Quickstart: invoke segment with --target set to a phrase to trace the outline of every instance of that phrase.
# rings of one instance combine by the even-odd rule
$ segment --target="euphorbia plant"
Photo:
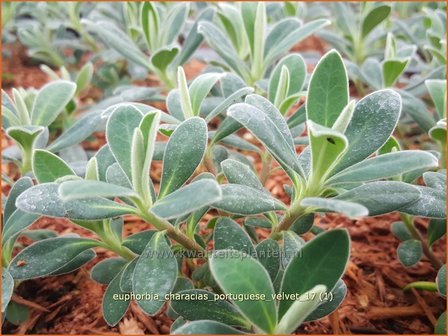
[[[319,29],[329,24],[328,20],[321,19],[312,21],[305,24],[295,18],[282,19],[273,26],[268,34],[267,29],[267,16],[264,3],[242,3],[240,8],[234,8],[226,5],[221,8],[218,15],[224,29],[211,22],[199,22],[198,32],[202,34],[210,47],[216,51],[224,63],[220,65],[225,69],[229,69],[240,77],[250,86],[255,86],[257,82],[265,78],[268,70],[297,43],[309,36]]]
[[[279,223],[272,223],[274,233],[291,228],[300,218],[317,209],[341,212],[353,218],[368,215],[376,215],[389,212],[420,200],[420,192],[413,186],[405,183],[392,181],[376,181],[418,169],[428,169],[437,166],[437,158],[431,154],[423,151],[404,151],[371,157],[390,137],[395,127],[401,112],[401,104],[399,95],[389,89],[372,93],[358,102],[349,102],[347,74],[341,58],[337,52],[331,51],[320,60],[311,78],[306,101],[306,114],[310,146],[297,157],[290,132],[280,112],[261,97],[247,97],[245,103],[235,104],[228,110],[228,115],[244,126],[256,136],[279,163],[292,180],[291,204]]]
[[[200,45],[203,39],[197,30],[198,24],[203,21],[210,21],[213,17],[215,11],[211,8],[207,8],[198,15],[188,34],[184,36],[183,32],[189,11],[189,4],[181,3],[174,5],[170,4],[166,7],[158,3],[152,2],[146,2],[135,6],[125,5],[128,13],[127,18],[135,18],[129,22],[128,32],[130,36],[111,22],[102,20],[97,22],[89,21],[84,22],[88,29],[98,35],[104,43],[131,62],[156,74],[167,89],[174,88],[177,67],[186,63]],[[182,47],[178,41],[180,36],[185,37]],[[145,50],[140,50],[141,41],[146,46]],[[145,54],[146,50],[150,54],[150,58]],[[130,7],[133,9],[130,16]]]

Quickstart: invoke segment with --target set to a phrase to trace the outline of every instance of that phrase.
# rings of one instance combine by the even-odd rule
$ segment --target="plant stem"
[[[206,169],[211,173],[216,176],[217,172],[215,166],[213,162],[211,151],[211,146],[207,148],[207,149],[204,156],[203,163]]]
[[[413,220],[412,216],[405,214],[400,213],[400,216],[407,228],[410,232],[414,239],[418,240],[422,243],[423,252],[425,255],[430,261],[433,266],[438,270],[443,264],[437,257],[430,249],[427,245],[423,238],[421,234],[415,226]]]
[[[263,186],[266,182],[270,174],[270,170],[272,161],[272,156],[267,152],[261,154],[262,166],[262,168],[260,174],[260,180]]]
[[[100,245],[101,247],[105,248],[114,252],[118,255],[129,261],[133,260],[137,256],[131,251],[122,245],[119,239],[112,230],[110,226],[110,220],[104,220],[102,227],[95,232],[101,240]]]
[[[182,231],[178,230],[170,223],[166,220],[157,216],[149,211],[146,212],[140,211],[139,216],[147,222],[153,225],[160,231],[166,230],[168,236],[176,241],[186,248],[195,251],[200,252],[202,256],[205,256],[205,250],[195,241],[189,238]]]
[[[420,290],[424,290],[434,292],[438,291],[437,290],[437,286],[435,282],[423,281],[417,281],[409,284],[404,287],[403,290],[406,291],[411,290],[409,289],[414,288]]]
[[[273,232],[274,236],[279,232],[281,231],[288,230],[291,226],[296,220],[298,218],[305,213],[305,208],[300,205],[302,198],[303,197],[299,197],[299,198],[295,200],[291,206],[285,214],[278,225],[274,228]]]

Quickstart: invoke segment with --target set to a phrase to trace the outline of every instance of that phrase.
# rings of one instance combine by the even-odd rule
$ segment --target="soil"
[[[402,287],[413,281],[436,279],[436,271],[425,257],[414,267],[404,268],[398,261],[396,255],[398,240],[391,234],[390,225],[399,219],[397,212],[386,215],[354,221],[339,215],[329,214],[322,217],[316,216],[315,225],[324,228],[348,228],[352,241],[350,262],[344,278],[348,288],[347,296],[338,311],[318,321],[303,324],[296,333],[317,334],[431,334],[436,318],[445,310],[445,301],[433,293],[412,291],[404,293]],[[116,327],[110,328],[102,318],[101,307],[102,297],[106,287],[90,280],[89,271],[97,262],[114,255],[109,251],[97,249],[97,258],[79,270],[67,275],[25,281],[19,287],[13,300],[32,307],[29,319],[18,327],[5,322],[2,332],[6,334],[168,334],[172,321],[165,314],[165,308],[161,314],[151,317],[146,315],[133,305],[124,318]],[[36,65],[31,64],[22,48],[13,45],[12,51],[13,57],[3,59],[3,73],[14,74],[7,81],[3,80],[3,87],[40,87],[48,81],[47,77]],[[63,219],[42,218],[30,229],[51,229],[60,234],[77,233],[85,237],[94,237],[94,234]],[[266,182],[266,188],[274,195],[288,204],[289,200],[282,186],[289,183],[287,176],[279,169]],[[126,218],[124,230],[126,236],[148,229],[150,225],[130,216]],[[447,240],[443,239],[435,244],[435,252],[441,259],[445,260],[444,249]],[[97,149],[104,141],[104,134],[98,133],[96,141],[83,144],[86,148]],[[160,180],[161,164],[156,162],[151,168],[151,176],[156,183]],[[6,165],[1,169],[14,179],[19,176],[12,166]],[[193,63],[186,73],[192,75],[201,70],[201,64]],[[307,43],[307,48],[321,50],[320,40]],[[427,220],[418,220],[416,225],[426,234]],[[254,158],[256,167],[261,169],[261,163],[258,156],[251,154]],[[33,242],[27,238],[21,238],[20,242],[25,246]],[[242,134],[247,140],[257,143],[251,134]],[[10,142],[2,135],[2,149]],[[2,192],[7,194],[9,187],[3,183]],[[266,231],[259,230],[260,237],[266,236]]]

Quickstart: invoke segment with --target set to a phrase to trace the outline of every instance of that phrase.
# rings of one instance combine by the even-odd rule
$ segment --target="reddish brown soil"
[[[358,334],[385,334],[389,333],[412,334],[427,334],[432,333],[435,320],[445,308],[445,302],[434,293],[413,292],[403,293],[402,287],[412,281],[433,280],[437,273],[425,258],[412,268],[405,268],[397,261],[396,252],[398,241],[390,232],[390,224],[398,219],[398,213],[383,216],[353,221],[339,215],[327,215],[321,218],[316,218],[315,224],[323,228],[345,227],[349,230],[352,242],[350,263],[344,278],[348,287],[348,295],[337,312],[317,322],[307,323],[300,327],[297,333],[318,334],[349,333]],[[172,321],[163,313],[153,317],[147,316],[133,305],[123,320],[114,328],[108,327],[102,318],[101,304],[105,286],[96,283],[90,279],[89,271],[94,264],[114,254],[108,251],[97,249],[98,258],[79,270],[71,274],[27,281],[19,286],[15,300],[33,308],[28,320],[18,327],[5,323],[3,333],[11,334],[167,334]],[[8,86],[39,87],[48,80],[36,66],[30,66],[23,51],[13,49],[16,56],[9,60],[3,59],[3,70],[15,74],[11,82],[3,83]],[[54,230],[60,234],[69,233],[77,233],[86,237],[94,237],[92,233],[76,226],[67,220],[44,218],[33,225],[31,229],[43,228]],[[288,179],[280,170],[269,178],[266,186],[274,195],[285,202],[289,201],[282,187],[284,183],[289,183]],[[125,224],[125,236],[150,228],[149,224],[142,222],[135,218],[127,217]],[[157,182],[160,177],[161,167],[160,163],[154,163],[150,176]],[[435,250],[440,259],[445,259],[444,251],[445,239],[437,243]],[[98,134],[97,141],[84,144],[92,149],[98,148],[104,141],[104,135]],[[14,179],[18,177],[14,168],[8,165],[1,169]],[[424,233],[427,222],[419,219],[418,226]],[[200,70],[200,65],[194,64],[191,75]],[[21,242],[26,246],[32,242],[28,239],[22,238]],[[2,136],[2,149],[8,144],[7,140]],[[2,184],[2,191],[7,194],[9,187]],[[259,158],[255,156],[257,169],[261,166]],[[246,134],[245,138],[256,143],[250,134]],[[260,237],[266,236],[266,232],[259,231]]]

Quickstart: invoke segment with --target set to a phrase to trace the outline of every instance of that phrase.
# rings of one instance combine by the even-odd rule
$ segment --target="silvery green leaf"
[[[222,290],[226,293],[239,294],[263,294],[269,299],[274,293],[274,289],[268,273],[262,265],[255,259],[241,251],[229,250],[220,250],[215,252],[210,259],[210,268],[214,277]],[[256,326],[258,330],[268,333],[273,333],[277,322],[277,308],[274,300],[244,300],[240,301],[233,301],[243,315]]]
[[[382,64],[375,58],[369,56],[364,62],[359,70],[360,72],[359,76],[362,81],[372,87],[376,90],[378,90],[384,87],[383,70]],[[354,63],[353,66],[357,66]]]
[[[194,79],[191,83],[189,87],[189,91],[191,99],[191,105],[194,117],[199,115],[201,105],[205,98],[210,92],[214,85],[219,81],[223,74],[219,73],[207,73],[200,75]]]
[[[126,294],[120,288],[120,281],[122,272],[120,272],[111,280],[104,294],[102,304],[102,310],[104,319],[109,326],[115,326],[123,317],[128,309],[130,303],[130,299],[125,300],[123,299],[118,300],[113,297],[118,296]]]
[[[430,246],[445,235],[446,235],[446,220],[444,219],[431,219],[428,226],[428,232],[427,245]]]
[[[208,320],[202,320],[198,321],[187,322],[172,332],[173,335],[184,335],[186,334],[197,335],[206,334],[204,335],[217,334],[227,335],[236,334],[243,334],[243,332],[219,322]]]
[[[203,35],[198,32],[198,25],[203,21],[212,21],[215,12],[215,8],[209,7],[205,9],[198,15],[196,20],[191,28],[189,33],[186,37],[183,43],[182,49],[180,53],[177,58],[176,63],[177,65],[181,65],[185,63],[190,59],[193,54],[203,41]]]
[[[386,5],[381,5],[383,6],[378,6],[369,11],[365,17],[363,18],[362,25],[362,38],[366,37],[369,33],[388,17],[391,11],[391,7]]]
[[[115,159],[108,145],[107,144],[105,145],[99,149],[95,155],[96,160],[97,160],[99,180],[104,181],[106,180],[106,174],[108,167],[115,163],[116,163]]]
[[[159,49],[151,55],[150,61],[153,67],[154,66],[160,73],[164,74],[166,73],[171,64],[179,53],[179,49],[176,47],[167,47],[165,48]]]
[[[108,258],[101,261],[96,264],[91,270],[91,278],[97,282],[103,284],[109,284],[113,279],[123,268],[126,264],[126,260],[118,257],[113,258]]]
[[[33,171],[35,176],[39,183],[43,183],[52,182],[56,181],[58,178],[69,175],[76,175],[75,173],[66,162],[54,154],[48,151],[38,149],[34,151],[33,158]]]
[[[401,97],[403,106],[402,109],[404,114],[407,114],[412,117],[419,126],[427,133],[435,124],[435,119],[431,116],[424,103],[419,99],[412,94],[407,92],[403,90],[397,90]]]
[[[114,50],[124,57],[137,64],[147,69],[150,65],[148,59],[144,53],[135,45],[129,37],[114,24],[112,22],[106,21],[93,22],[91,21],[83,20],[83,22],[87,27],[88,31],[93,32],[99,35],[102,41]]]
[[[89,198],[104,197],[106,198],[111,197],[139,197],[132,189],[122,187],[118,185],[108,183],[100,181],[90,180],[86,180],[84,181],[70,181],[64,182],[59,185],[58,191],[59,195],[63,201],[67,201],[83,199]]]
[[[132,181],[131,152],[132,150],[132,140],[134,129],[138,127],[143,117],[143,115],[138,109],[131,105],[119,105],[109,117],[106,127],[106,135],[108,144],[111,151],[116,160],[126,174],[130,181]]]
[[[439,172],[426,172],[423,174],[423,178],[425,183],[428,187],[440,190],[446,190],[446,175]]]
[[[253,94],[246,97],[245,102],[246,103],[255,107],[267,115],[280,131],[282,134],[286,142],[290,145],[291,149],[295,149],[293,142],[291,133],[284,118],[280,112],[270,101],[263,97],[258,95]]]
[[[392,223],[391,228],[391,230],[394,236],[398,239],[402,241],[405,241],[413,238],[411,233],[404,222],[400,221],[398,222],[396,222]]]
[[[118,163],[114,162],[116,163],[111,164],[106,170],[105,179],[108,183],[114,184],[125,188],[131,189],[132,187],[131,183],[126,175]]]
[[[327,177],[338,163],[343,159],[349,145],[346,137],[341,133],[332,129],[316,124],[312,120],[308,120],[309,137],[311,153],[311,175],[310,179],[319,183],[322,179]]]
[[[2,268],[2,294],[1,298],[2,306],[2,313],[4,313],[9,303],[13,293],[14,287],[14,280],[9,272],[6,268]]]
[[[246,215],[251,215],[263,213],[276,210],[285,210],[285,205],[279,201],[273,198],[267,193],[251,187],[233,184],[221,185],[222,195],[222,200],[214,203],[213,207],[233,214]]]
[[[178,217],[192,212],[221,199],[222,194],[218,184],[214,180],[208,179],[205,179],[193,182],[186,186],[176,190],[163,198],[155,202],[150,211],[160,217],[169,219]]]
[[[269,274],[269,276],[273,282],[277,275],[280,268],[280,260],[281,262],[280,254],[280,250],[278,244],[275,240],[269,238],[264,240],[256,246],[257,259],[265,268]]]
[[[305,321],[306,317],[316,309],[320,303],[320,298],[327,290],[326,286],[321,285],[317,285],[308,291],[302,294],[306,298],[302,300],[297,300],[290,306],[286,312],[282,317],[275,330],[276,333],[281,334],[287,334],[292,333]]]
[[[394,181],[379,181],[377,182],[373,182],[356,187],[335,197],[335,199],[348,201],[360,204],[366,207],[369,211],[369,215],[374,216],[390,212],[397,210],[402,211],[403,207],[410,205],[420,199],[421,193],[417,187],[402,182]]]
[[[361,182],[374,180],[393,177],[418,169],[428,169],[438,167],[438,161],[435,156],[428,152],[416,150],[408,150],[406,151],[394,152],[373,157],[351,166],[331,177],[331,179],[327,183],[332,184],[352,182]]]
[[[397,252],[398,258],[402,264],[406,267],[412,266],[418,262],[421,258],[423,254],[422,245],[421,241],[415,239],[411,239],[402,242],[398,245]]]
[[[11,262],[9,270],[13,278],[23,280],[35,278],[51,274],[61,268],[68,263],[82,252],[93,247],[98,246],[98,241],[82,238],[62,237],[51,238],[36,242],[28,247],[19,252],[15,258]]]
[[[91,62],[87,62],[79,71],[77,75],[76,74],[75,82],[77,87],[76,90],[76,94],[80,93],[82,91],[87,88],[90,84],[91,80],[93,76],[94,68],[92,63]]]
[[[232,105],[238,102],[240,102],[241,98],[245,96],[254,92],[254,89],[250,87],[244,87],[235,91],[227,97],[220,103],[206,116],[205,120],[208,122],[220,114]]]
[[[315,69],[310,80],[308,91],[308,96],[306,102],[306,107],[307,119],[312,121],[320,125],[328,127],[332,127],[349,100],[348,83],[347,73],[341,56],[336,50],[332,50],[322,57]]]
[[[397,124],[401,111],[401,101],[400,97],[396,92],[387,89],[374,92],[366,96],[357,103],[351,120],[345,133],[349,143],[347,151],[342,160],[336,167],[336,173],[366,158],[383,146],[391,135]]]
[[[217,220],[214,230],[214,250],[235,250],[244,252],[246,254],[256,258],[257,254],[254,246],[248,234],[243,230],[241,226],[231,219],[226,217],[222,217]]]
[[[430,79],[425,81],[425,83],[433,101],[440,118],[443,118],[446,114],[445,108],[446,92],[446,82],[447,81],[443,80]]]
[[[446,276],[446,264],[444,264],[439,270],[436,278],[437,288],[439,293],[442,297],[446,297],[446,283],[447,285]]]
[[[159,232],[156,230],[145,230],[129,236],[122,242],[122,245],[128,248],[133,252],[139,255],[141,255],[143,252],[146,246],[156,232]]]
[[[25,151],[31,151],[35,144],[38,137],[44,130],[44,128],[40,126],[25,126],[21,127],[11,127],[6,130],[7,135],[11,138],[14,139],[21,149]]]
[[[306,68],[305,63],[302,57],[298,54],[290,54],[279,61],[279,62],[274,69],[270,77],[269,83],[268,96],[270,101],[274,102],[279,83],[280,75],[282,67],[285,66],[289,71],[290,76],[289,85],[289,89],[286,96],[288,96],[299,93],[301,91],[305,81],[306,75]]]
[[[54,81],[42,87],[36,97],[34,102],[31,114],[31,121],[33,125],[49,126],[63,110],[67,104],[72,98],[76,90],[76,84],[68,81]]]
[[[40,216],[36,214],[32,214],[21,210],[17,208],[8,219],[5,218],[5,224],[3,225],[2,238],[2,242],[5,243],[11,238],[15,239],[16,235],[24,230],[33,224],[36,220],[40,218]]]
[[[311,321],[319,319],[328,315],[337,309],[345,298],[347,291],[347,287],[343,280],[340,279],[335,286],[331,292],[333,298],[329,298],[320,303],[316,309],[309,315],[307,317],[304,321]]]
[[[243,126],[238,122],[232,118],[227,117],[221,123],[218,128],[214,134],[211,144],[216,144],[216,143],[239,130]]]
[[[243,78],[249,78],[249,71],[247,67],[244,63],[238,56],[235,50],[229,41],[219,28],[215,25],[209,22],[204,21],[199,23],[198,32],[203,35],[209,46],[216,51],[219,55],[226,63],[230,67],[240,76]]]
[[[159,294],[160,300],[137,300],[137,303],[143,311],[150,315],[155,315],[162,307],[165,301],[164,296],[171,292],[175,284],[178,272],[178,268],[176,259],[165,239],[165,232],[158,232],[154,234],[143,252],[136,265],[133,277],[133,292],[138,293],[144,293]]]
[[[18,196],[26,190],[32,187],[33,185],[32,179],[28,177],[22,177],[16,181],[9,192],[8,197],[6,202],[7,203],[3,202],[4,206],[3,211],[3,223],[6,223],[11,216],[15,211],[17,209],[15,204]]]
[[[221,162],[221,165],[223,172],[227,179],[229,183],[245,185],[258,189],[262,191],[265,191],[259,179],[255,173],[251,170],[249,166],[232,159],[228,159]]]
[[[311,21],[303,25],[296,29],[291,32],[277,44],[275,48],[269,48],[267,51],[265,48],[265,58],[264,62],[265,66],[269,65],[283,54],[285,53],[298,42],[304,39],[312,34],[316,31],[323,27],[329,25],[330,21],[323,19],[319,19],[317,20]]]
[[[405,70],[410,61],[410,59],[403,59],[405,60],[397,59],[389,59],[382,62],[383,69],[384,83],[385,88],[386,87],[392,87],[403,73]]]
[[[162,29],[162,35],[160,40],[166,44],[170,44],[176,41],[183,29],[189,12],[190,8],[188,3],[180,3],[170,7],[167,12],[164,19],[164,23],[167,29]]]
[[[273,49],[277,48],[278,45],[281,44],[284,39],[293,31],[301,27],[301,21],[297,18],[289,17],[276,22],[270,30],[266,38],[264,50],[264,55],[267,55]],[[288,50],[284,50],[284,52]]]
[[[197,167],[201,162],[205,152],[207,141],[207,126],[203,119],[196,117],[192,117],[179,125],[171,136],[166,147],[164,155],[162,176],[161,181],[159,195],[160,199],[181,187],[191,176]]]
[[[137,263],[139,259],[139,257],[135,257],[131,262],[128,262],[124,268],[120,278],[120,288],[125,292],[132,292],[132,288],[133,274]]]
[[[167,108],[170,114],[176,118],[181,121],[185,120],[185,116],[184,116],[181,104],[181,101],[179,89],[174,89],[169,92],[166,101]]]
[[[314,222],[314,213],[312,213],[300,217],[291,225],[290,230],[294,232],[299,235],[300,235],[304,234],[312,229]]]
[[[241,15],[245,31],[248,39],[249,47],[251,53],[251,57],[253,57],[255,46],[255,39],[256,39],[255,35],[260,32],[255,31],[255,25],[258,5],[254,3],[241,3]]]
[[[292,231],[288,230],[289,231],[283,231],[283,246],[282,248],[283,252],[281,261],[282,263],[282,268],[285,269],[291,260],[301,253],[300,251],[305,244],[304,240]]]
[[[320,209],[333,211],[341,213],[352,219],[367,216],[369,213],[367,208],[359,204],[353,202],[330,199],[315,197],[307,197],[302,200],[300,204],[305,207],[311,207],[316,208],[317,212]]]
[[[319,284],[324,285],[330,292],[334,287],[342,276],[348,263],[350,251],[350,241],[349,236],[346,230],[338,229],[334,229],[318,235],[304,245],[299,254],[296,254],[289,263],[285,270],[282,283],[281,292],[287,294],[298,293],[303,294]],[[279,304],[279,318],[282,318],[293,304],[294,300],[282,300]],[[302,278],[301,274],[308,274]],[[303,281],[297,281],[300,277]],[[315,260],[319,260],[318,264]]]
[[[235,306],[224,300],[220,300],[216,294],[211,292],[200,289],[190,289],[186,290],[179,291],[180,296],[188,294],[195,295],[200,295],[204,297],[204,300],[197,301],[197,300],[171,300],[171,306],[177,314],[190,321],[194,321],[207,319],[231,325],[240,326],[248,326],[248,324],[244,317],[239,313]]]
[[[94,250],[90,249],[89,249],[82,252],[75,257],[69,262],[59,269],[54,272],[53,272],[49,275],[54,276],[61,275],[70,273],[80,268],[84,265],[91,261],[97,256]]]
[[[134,208],[102,198],[93,198],[64,202],[58,195],[58,189],[59,185],[56,183],[45,183],[31,188],[22,193],[17,199],[16,205],[20,209],[27,212],[52,217],[64,217],[72,219],[87,220],[92,220],[116,217],[120,215],[132,213]]]
[[[237,149],[249,151],[260,152],[260,149],[256,146],[249,142],[234,134],[231,134],[224,138],[219,141],[222,144],[227,145],[233,147]],[[210,138],[214,139],[213,138],[216,133],[215,131],[209,131],[208,133]]]
[[[432,218],[437,218],[442,219],[446,218],[446,192],[431,188],[422,186],[414,186],[419,190],[421,194],[420,198],[414,202],[403,206],[398,210],[401,212],[416,216]]]
[[[300,171],[300,169],[295,152],[291,147],[291,143],[285,140],[285,136],[277,127],[269,116],[254,106],[244,103],[240,103],[232,106],[228,111],[228,115],[239,123],[243,125],[258,138],[278,161],[296,171]]]

